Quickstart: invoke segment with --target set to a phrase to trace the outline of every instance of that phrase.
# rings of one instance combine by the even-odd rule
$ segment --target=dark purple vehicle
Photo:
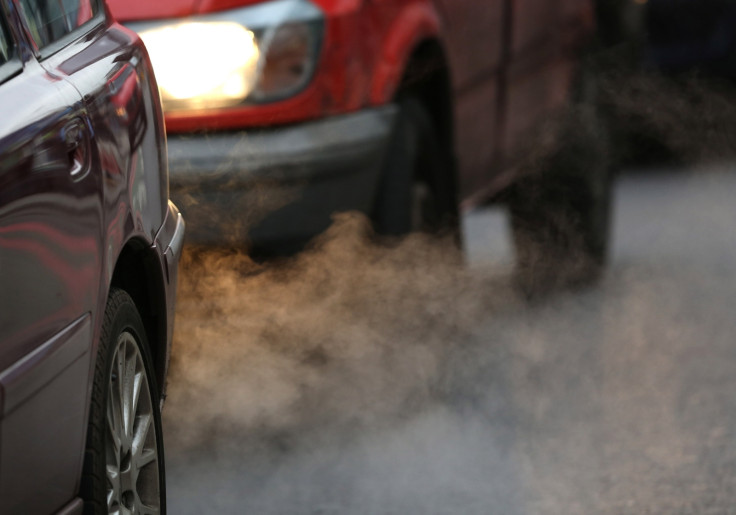
[[[164,128],[157,88],[146,51],[136,35],[112,21],[102,0],[0,0],[0,514],[97,513],[165,514],[164,456],[160,417],[172,332],[178,263],[185,225],[176,207],[169,202]]]

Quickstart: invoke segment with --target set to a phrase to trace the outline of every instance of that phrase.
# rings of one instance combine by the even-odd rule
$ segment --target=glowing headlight
[[[212,22],[206,23],[190,22],[143,31],[140,35],[146,45],[154,68],[164,104],[168,107],[218,107],[236,104],[245,99],[252,90],[257,76],[259,52],[253,33],[235,22]]]
[[[234,10],[194,17],[179,23],[168,21],[129,24],[130,28],[138,32],[148,49],[161,93],[164,109],[169,111],[225,107],[246,103],[267,103],[285,98],[300,92],[311,80],[319,51],[324,14],[309,0],[273,0]]]

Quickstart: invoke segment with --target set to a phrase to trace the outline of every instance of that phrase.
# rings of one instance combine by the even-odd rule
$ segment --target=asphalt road
[[[181,289],[169,398],[165,412],[170,514],[611,514],[736,514],[736,232],[736,167],[723,166],[700,170],[627,173],[617,184],[613,251],[610,269],[602,284],[590,290],[562,293],[530,305],[512,289],[503,213],[493,211],[473,213],[464,220],[468,243],[468,264],[442,244],[414,236],[389,248],[376,246],[364,236],[362,219],[342,216],[316,248],[291,261],[265,269],[240,257],[218,256],[187,265]]]

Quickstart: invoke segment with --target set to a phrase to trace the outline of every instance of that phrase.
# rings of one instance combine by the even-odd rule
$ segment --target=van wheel
[[[81,493],[85,503],[84,514],[131,513],[165,515],[165,473],[160,406],[151,359],[141,318],[131,297],[124,290],[112,289],[105,311],[93,385]]]
[[[417,98],[408,97],[398,101],[399,108],[378,189],[372,218],[377,233],[388,235],[402,235],[414,231],[459,233],[459,224],[450,155],[446,146],[442,144],[429,112]]]
[[[613,184],[611,166],[607,159],[607,138],[600,124],[589,109],[581,109],[574,112],[562,122],[557,147],[536,164],[540,169],[520,180],[512,189],[509,199],[510,222],[516,254],[516,281],[527,297],[566,287],[586,286],[601,278],[607,259],[610,235]]]

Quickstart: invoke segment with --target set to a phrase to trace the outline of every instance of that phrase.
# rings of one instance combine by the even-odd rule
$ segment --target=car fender
[[[422,41],[429,39],[442,40],[441,33],[441,20],[433,5],[428,2],[417,2],[404,7],[393,20],[387,31],[382,43],[377,64],[372,79],[370,93],[371,104],[378,105],[391,101],[399,85],[412,52]]]
[[[327,13],[333,16],[340,16],[347,15],[352,13],[359,12],[366,3],[366,0],[311,0]]]

